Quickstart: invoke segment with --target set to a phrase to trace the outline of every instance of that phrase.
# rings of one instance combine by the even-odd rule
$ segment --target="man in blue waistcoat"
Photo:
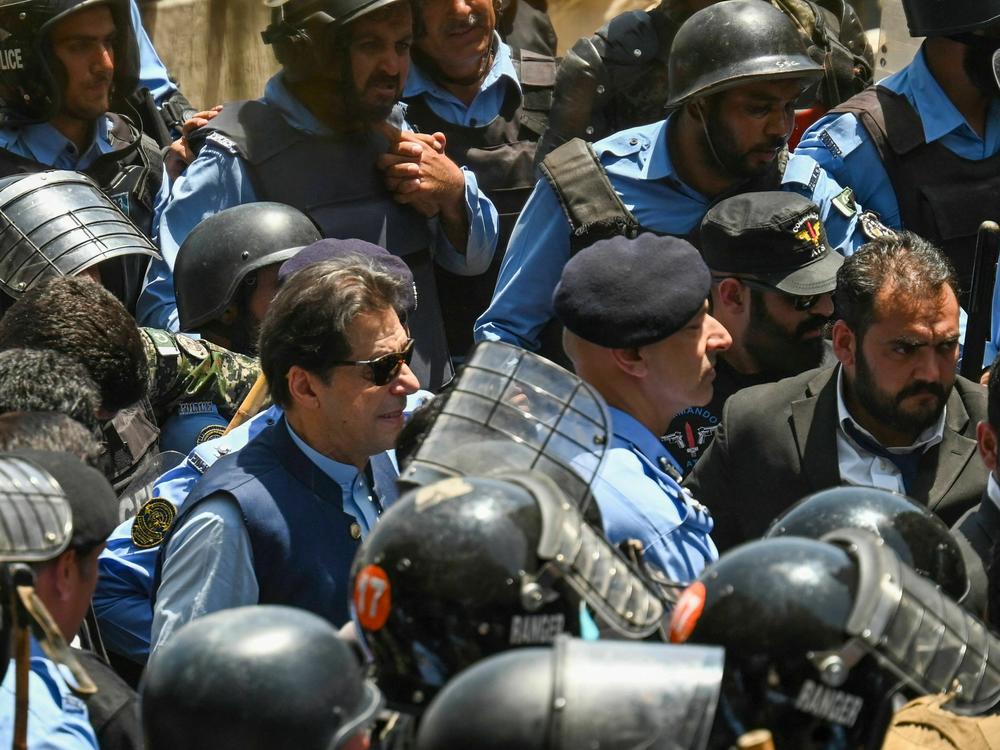
[[[260,360],[272,400],[284,409],[284,416],[258,434],[242,451],[219,459],[198,482],[162,544],[158,564],[151,643],[155,651],[185,622],[217,610],[256,603],[283,604],[307,609],[341,626],[348,620],[349,567],[357,547],[392,498],[378,492],[395,470],[388,455],[402,426],[406,399],[419,385],[408,365],[414,347],[396,312],[408,290],[398,277],[369,261],[349,265],[317,264],[294,274],[277,295],[261,326]]]

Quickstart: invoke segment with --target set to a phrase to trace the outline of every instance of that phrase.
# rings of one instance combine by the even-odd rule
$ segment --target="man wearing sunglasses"
[[[722,201],[708,211],[701,225],[700,243],[703,256],[712,273],[712,314],[731,334],[734,344],[717,359],[713,399],[706,405],[689,405],[673,419],[662,440],[687,475],[710,444],[728,398],[745,387],[772,382],[818,367],[826,359],[833,365],[832,351],[822,334],[833,313],[832,293],[843,257],[831,250],[816,206],[806,199],[790,192],[745,193]]]
[[[874,487],[905,494],[928,507],[950,525],[982,498],[988,471],[976,457],[976,422],[986,418],[986,389],[955,375],[959,351],[959,310],[954,269],[939,249],[912,233],[902,232],[868,243],[844,261],[837,274],[832,345],[839,364],[740,391],[727,401],[715,438],[686,481],[686,486],[709,507],[716,522],[713,538],[721,551],[762,535],[774,518],[807,494],[840,484]]]
[[[262,323],[259,351],[271,398],[284,412],[240,451],[218,459],[197,483],[161,544],[154,575],[154,610],[151,643],[156,650],[184,623],[213,611],[257,603],[282,604],[307,609],[340,626],[348,622],[348,572],[357,546],[395,497],[396,468],[389,453],[403,425],[406,400],[419,386],[409,366],[414,346],[397,313],[411,289],[400,277],[373,261],[360,259],[355,263],[317,263],[294,273],[277,293]]]

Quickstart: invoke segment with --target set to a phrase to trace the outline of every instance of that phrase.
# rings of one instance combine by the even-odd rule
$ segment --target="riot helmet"
[[[423,485],[444,478],[469,474],[482,476],[493,471],[539,471],[554,480],[564,494],[588,515],[596,507],[589,488],[602,463],[608,446],[611,420],[606,405],[597,391],[574,374],[531,352],[500,342],[481,342],[473,349],[450,389],[435,399],[435,415],[424,435],[408,435],[414,446],[410,460],[401,467],[399,485],[404,488]],[[483,452],[488,444],[495,449],[488,457]]]
[[[863,530],[841,530],[821,541],[792,537],[761,540],[735,548],[707,570],[684,592],[673,614],[670,637],[676,642],[706,643],[725,646],[727,663],[723,694],[734,720],[733,735],[742,731],[741,721],[773,729],[777,747],[822,748],[833,742],[858,745],[881,736],[890,720],[895,696],[958,691],[949,708],[972,713],[990,709],[1000,702],[1000,645],[980,621],[942,593],[933,583],[904,565],[885,541]]]
[[[958,542],[941,519],[925,507],[900,494],[875,488],[846,486],[824,490],[803,499],[776,518],[764,538],[791,536],[819,539],[839,529],[864,529],[883,539],[896,553],[902,562],[939,585],[948,596],[960,602],[967,593],[969,586],[966,568]]]
[[[335,33],[367,14],[403,0],[268,0],[266,4],[272,7],[271,23],[261,34],[263,41],[272,46],[277,60],[282,65],[285,78],[292,82],[310,79],[343,69],[342,59],[338,55]]]
[[[114,50],[113,92],[124,98],[135,92],[139,79],[139,49],[132,23],[129,0],[0,0],[0,27],[3,31],[0,41],[0,122],[3,126],[22,125],[47,121],[61,110],[65,72],[53,53],[49,36],[55,25],[72,14],[96,6],[106,6],[111,11],[117,32]]]
[[[451,677],[478,660],[504,650],[550,642],[560,633],[581,634],[581,603],[594,613],[598,626],[625,638],[645,638],[657,632],[663,619],[664,605],[601,533],[586,522],[575,505],[550,478],[531,471],[487,478],[455,477],[409,491],[393,504],[362,544],[352,565],[353,612],[363,639],[374,660],[379,683],[392,705],[418,712]]]
[[[1000,0],[954,0],[950,2],[939,0],[902,0],[903,9],[905,14],[910,35],[914,37],[933,36],[946,36],[979,30],[1000,21]]]
[[[281,263],[290,258],[300,249],[321,239],[321,235],[312,221],[298,209],[280,203],[258,202],[228,208],[203,220],[190,232],[178,251],[174,272],[174,284],[181,331],[197,331],[200,326],[219,317],[238,297],[238,292],[250,275],[264,266]]]
[[[481,750],[561,750],[596,747],[606,750],[704,750],[708,739],[719,696],[723,670],[722,648],[605,641],[583,641],[560,636],[551,648],[527,648],[490,657],[462,672],[443,689],[423,715],[416,743],[417,750],[455,750],[460,747]]]
[[[138,296],[142,279],[129,272],[125,262],[135,256],[160,257],[154,246],[88,176],[77,172],[55,170],[27,175],[14,175],[0,180],[0,290],[15,299],[23,292],[51,276],[75,276],[101,263],[102,284],[131,310]]]
[[[337,750],[369,725],[383,702],[377,689],[364,675],[356,654],[327,621],[307,611],[281,606],[261,605],[224,610],[193,621],[152,656],[140,686],[144,730],[149,750],[224,750],[228,748],[243,750]]]
[[[725,0],[694,13],[682,24],[672,43],[669,59],[668,107],[673,108],[692,100],[708,96],[754,81],[801,78],[807,81],[818,80],[825,70],[809,56],[802,38],[791,19],[769,3],[752,0]]]

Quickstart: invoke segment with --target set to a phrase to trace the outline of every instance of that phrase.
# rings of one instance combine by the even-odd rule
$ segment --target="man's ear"
[[[297,365],[293,365],[288,371],[286,376],[290,395],[293,402],[297,407],[309,410],[319,409],[319,399],[315,387],[317,376],[313,373]]]
[[[845,367],[853,369],[855,365],[858,353],[859,340],[855,334],[843,320],[837,320],[833,325],[831,338],[834,352],[837,358]]]
[[[713,293],[713,297],[719,307],[725,310],[731,315],[740,315],[748,308],[749,302],[748,288],[735,278],[723,278],[717,285]]]
[[[75,549],[69,548],[62,553],[53,563],[52,571],[53,575],[52,579],[54,591],[60,601],[68,601],[73,597],[78,578],[78,557]]]
[[[977,440],[978,450],[983,463],[990,472],[996,472],[998,467],[998,435],[996,429],[987,422],[981,420],[977,425]]]
[[[610,350],[613,361],[619,369],[635,378],[644,378],[649,370],[640,348],[632,348],[612,349]]]

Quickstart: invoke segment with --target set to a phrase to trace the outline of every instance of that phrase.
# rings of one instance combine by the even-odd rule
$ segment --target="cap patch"
[[[792,227],[795,238],[803,242],[808,242],[813,246],[812,257],[816,257],[824,252],[825,248],[822,243],[822,225],[818,215],[811,214],[804,217]]]
[[[694,629],[704,608],[706,596],[706,589],[703,583],[699,581],[695,581],[683,592],[674,609],[671,618],[669,634],[671,643],[683,643],[687,641]]]
[[[391,605],[391,587],[387,574],[380,566],[371,564],[362,569],[356,578],[353,601],[358,621],[368,631],[378,631],[386,624]]]

